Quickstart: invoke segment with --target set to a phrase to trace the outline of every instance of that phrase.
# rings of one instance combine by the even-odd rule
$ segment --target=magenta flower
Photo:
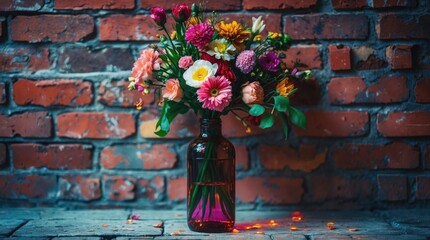
[[[206,23],[201,23],[193,26],[188,29],[187,30],[185,34],[185,40],[189,43],[193,44],[195,46],[200,49],[203,49],[211,40],[214,33],[214,29],[213,28],[210,24]]]
[[[256,59],[254,51],[250,50],[246,50],[241,53],[238,56],[236,60],[236,67],[238,67],[242,72],[242,73],[246,74],[250,73],[253,69],[255,65],[256,61]]]
[[[172,9],[172,13],[176,20],[180,22],[184,22],[184,21],[188,20],[191,14],[191,8],[187,5],[183,3],[177,5]]]
[[[151,13],[150,17],[155,21],[157,25],[162,26],[166,23],[166,13],[164,9],[165,8],[157,7],[153,7],[155,8],[151,8]]]
[[[213,76],[208,78],[208,80],[202,83],[201,87],[197,91],[198,101],[203,102],[203,108],[205,108],[221,112],[228,106],[232,97],[232,88],[228,79],[223,76]]]
[[[277,72],[278,70],[278,65],[280,64],[280,60],[278,56],[273,52],[270,52],[260,57],[259,60],[260,65],[264,70],[272,72]]]

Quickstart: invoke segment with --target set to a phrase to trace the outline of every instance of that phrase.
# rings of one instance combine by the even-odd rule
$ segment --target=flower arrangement
[[[162,8],[156,7],[151,9],[151,17],[164,33],[160,37],[160,44],[143,50],[139,58],[135,63],[130,78],[129,90],[136,90],[145,94],[153,91],[158,95],[163,106],[161,115],[156,125],[156,135],[165,136],[170,131],[170,124],[178,114],[184,114],[190,109],[204,118],[217,118],[228,113],[234,114],[238,120],[242,122],[247,132],[251,132],[251,126],[256,125],[263,129],[273,127],[276,118],[280,120],[284,134],[288,135],[288,119],[291,123],[305,128],[306,122],[304,114],[290,104],[289,97],[296,92],[294,81],[309,78],[310,70],[300,71],[296,68],[290,70],[282,60],[286,55],[281,51],[289,49],[291,38],[286,34],[270,32],[266,37],[260,36],[265,26],[261,17],[252,18],[252,27],[246,27],[236,21],[228,22],[220,21],[214,12],[206,19],[203,15],[203,8],[197,4],[190,7],[185,4],[180,4],[173,8],[172,13],[175,23],[174,31],[169,32],[166,26],[166,11]],[[142,106],[141,99],[135,104],[139,110]]]

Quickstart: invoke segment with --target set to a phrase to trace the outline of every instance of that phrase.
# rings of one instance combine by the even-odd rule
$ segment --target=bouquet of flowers
[[[236,21],[228,22],[220,21],[214,12],[207,19],[203,15],[204,11],[201,6],[195,5],[191,8],[183,3],[173,8],[172,14],[175,21],[174,31],[170,32],[166,26],[166,11],[162,8],[151,8],[151,17],[164,33],[160,37],[160,44],[143,50],[139,58],[134,65],[130,79],[129,89],[139,91],[146,94],[154,90],[163,106],[161,115],[156,125],[156,135],[166,136],[170,129],[170,125],[177,115],[186,113],[191,109],[204,119],[218,119],[223,115],[231,113],[245,126],[245,131],[249,133],[253,124],[263,129],[272,127],[278,118],[281,123],[283,131],[287,137],[289,122],[304,128],[307,123],[304,114],[290,104],[289,97],[296,92],[294,81],[308,78],[311,71],[295,68],[289,70],[281,59],[286,57],[283,52],[289,48],[291,39],[287,34],[270,32],[266,37],[260,36],[265,26],[261,17],[252,18],[252,27],[246,27]],[[198,217],[196,225],[201,226],[203,222],[210,222],[212,212],[222,212],[226,219],[230,219],[227,229],[231,229],[234,223],[234,182],[234,174],[223,182],[223,168],[234,172],[234,164],[227,167],[220,167],[220,161],[211,161],[218,156],[216,142],[208,140],[208,144],[204,147],[200,144],[199,154],[203,153],[198,164],[196,177],[189,177],[188,204],[189,218]],[[142,99],[136,105],[139,110],[142,106]],[[218,210],[211,211],[219,206]],[[192,167],[188,171],[194,171]]]
[[[173,8],[172,14],[176,24],[173,31],[169,32],[166,26],[166,13],[164,9],[156,7],[151,9],[151,17],[164,33],[160,38],[160,44],[143,50],[139,59],[135,62],[130,79],[129,90],[137,90],[147,95],[152,89],[159,96],[163,105],[162,112],[156,127],[156,134],[160,136],[166,136],[170,129],[170,124],[178,114],[184,114],[190,109],[204,118],[217,118],[228,113],[234,114],[238,120],[242,122],[247,133],[251,132],[251,125],[256,125],[263,129],[273,127],[276,118],[280,120],[286,138],[288,133],[288,118],[291,123],[305,128],[306,122],[304,114],[290,104],[289,97],[296,92],[293,81],[298,79],[309,78],[310,70],[300,71],[296,68],[289,70],[281,59],[286,57],[282,50],[289,49],[291,38],[286,34],[270,32],[265,38],[260,34],[266,26],[260,17],[252,19],[252,27],[247,28],[235,21],[228,23],[219,20],[216,14],[212,13],[209,18],[204,18],[202,7],[197,5],[189,6],[182,4]],[[142,99],[135,104],[139,110],[142,106]],[[246,116],[241,115],[237,112],[244,112]]]

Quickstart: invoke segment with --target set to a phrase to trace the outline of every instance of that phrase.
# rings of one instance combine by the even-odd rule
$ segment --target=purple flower
[[[262,68],[267,71],[273,72],[277,72],[278,70],[278,66],[280,62],[280,60],[276,54],[272,52],[269,52],[259,58],[259,62]]]
[[[166,13],[164,9],[164,8],[159,7],[155,7],[151,9],[151,13],[150,17],[155,21],[157,25],[162,26],[166,23]]]
[[[203,49],[211,40],[214,33],[214,29],[213,28],[210,24],[206,23],[200,23],[202,24],[197,24],[193,26],[186,30],[185,36],[185,40],[189,43],[193,44],[195,46],[200,49]]]
[[[236,60],[236,67],[238,67],[242,72],[242,73],[246,74],[250,73],[253,69],[255,65],[256,61],[256,59],[254,51],[250,50],[246,50],[239,54],[239,55]]]

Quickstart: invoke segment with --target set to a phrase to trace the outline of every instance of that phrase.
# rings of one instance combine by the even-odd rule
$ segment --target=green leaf
[[[163,137],[167,135],[170,130],[170,124],[177,115],[186,113],[189,109],[189,107],[188,107],[181,102],[177,103],[179,102],[170,101],[166,99],[164,103],[161,115],[156,125],[156,130],[155,134],[161,137]]]
[[[284,114],[281,114],[279,115],[281,120],[283,133],[284,135],[284,139],[287,140],[288,136],[288,128],[287,121]]]
[[[289,118],[292,123],[302,128],[306,128],[307,123],[306,116],[299,110],[293,107],[290,107],[289,110]]]
[[[274,124],[274,119],[273,115],[269,114],[265,115],[264,115],[260,123],[259,127],[263,129],[269,128],[273,126]]]
[[[275,96],[274,99],[275,105],[275,109],[279,112],[286,112],[288,110],[289,104],[289,99],[283,96]]]
[[[255,116],[256,117],[262,115],[264,113],[265,109],[262,105],[256,104],[254,104],[249,111],[249,113],[251,116]]]

